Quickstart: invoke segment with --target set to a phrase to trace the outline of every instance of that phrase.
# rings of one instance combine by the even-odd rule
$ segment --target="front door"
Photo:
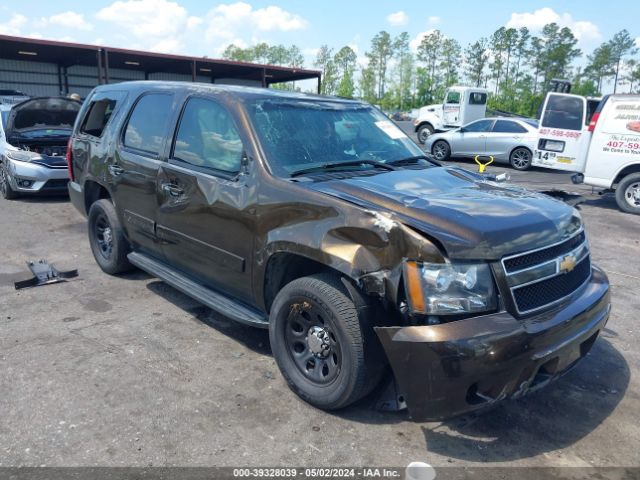
[[[471,123],[461,128],[452,145],[452,155],[461,155],[466,156],[485,155],[487,135],[490,131],[493,124],[493,120],[483,119]]]
[[[231,114],[219,103],[213,99],[194,96],[187,100],[178,123],[169,161],[161,167],[158,183],[159,202],[157,234],[163,245],[163,251],[169,263],[200,282],[232,295],[251,296],[250,273],[253,245],[255,189],[249,187],[250,179],[246,172],[243,142]]]
[[[107,175],[112,186],[115,205],[129,239],[135,249],[147,252],[157,257],[161,255],[155,233],[155,226],[158,204],[156,192],[157,177],[161,166],[165,163],[162,158],[168,133],[170,116],[173,109],[174,95],[170,93],[160,93],[152,92],[143,94],[136,102],[126,122],[112,161],[107,166]]]
[[[445,99],[443,110],[443,122],[445,126],[460,126],[460,114],[462,95],[460,91],[454,90],[448,90]]]
[[[582,172],[584,168],[590,135],[586,129],[587,103],[586,98],[578,95],[558,93],[549,93],[545,100],[541,115],[537,148],[534,153],[532,165],[559,170]]]

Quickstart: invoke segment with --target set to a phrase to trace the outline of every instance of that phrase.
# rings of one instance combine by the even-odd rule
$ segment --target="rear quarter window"
[[[487,103],[487,95],[486,93],[478,92],[471,92],[469,96],[469,104],[472,105],[483,105]]]
[[[95,137],[101,137],[108,123],[120,102],[125,96],[125,92],[107,92],[109,93],[99,94],[92,98],[88,107],[87,112],[82,122],[79,130],[81,133]]]

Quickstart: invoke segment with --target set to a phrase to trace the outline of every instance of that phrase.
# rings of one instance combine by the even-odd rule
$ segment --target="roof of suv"
[[[115,90],[140,91],[154,88],[159,88],[171,90],[202,92],[229,92],[239,97],[250,98],[278,98],[309,101],[328,101],[347,104],[365,105],[365,102],[338,97],[296,92],[260,87],[251,87],[230,85],[212,84],[205,83],[172,81],[132,81],[106,85],[96,87],[97,91]]]

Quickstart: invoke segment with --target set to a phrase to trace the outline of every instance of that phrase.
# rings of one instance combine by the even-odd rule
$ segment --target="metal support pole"
[[[109,58],[108,51],[106,48],[104,51],[104,59],[105,83],[108,84],[110,83],[109,74]]]
[[[96,51],[97,63],[97,67],[98,73],[97,77],[98,81],[98,85],[102,84],[103,82],[102,62],[102,58],[101,49],[100,49]]]
[[[267,69],[263,68],[261,74],[262,72],[262,79],[261,77],[262,83],[262,87],[267,87],[266,76],[266,70]]]
[[[319,74],[317,78],[317,94],[321,94],[321,74]]]
[[[192,82],[196,82],[196,62],[194,59],[192,62],[191,68],[192,78]]]
[[[58,81],[59,91],[60,95],[64,95],[65,93],[63,89],[62,66],[61,68],[60,64],[57,64],[57,69]]]

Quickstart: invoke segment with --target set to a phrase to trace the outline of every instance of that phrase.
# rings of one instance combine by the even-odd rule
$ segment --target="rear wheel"
[[[626,176],[619,183],[616,190],[616,201],[620,209],[626,212],[636,214],[640,214],[640,173],[635,173]]]
[[[434,133],[433,127],[427,124],[423,124],[425,125],[420,126],[417,132],[418,141],[422,144],[424,144],[430,135]]]
[[[446,141],[442,140],[437,140],[432,146],[432,153],[436,160],[443,161],[449,160],[450,156],[450,146]]]
[[[93,203],[90,208],[88,218],[88,227],[89,239],[92,252],[96,261],[103,271],[109,274],[117,274],[133,269],[127,258],[129,250],[129,245],[126,239],[122,228],[116,214],[114,206],[109,199],[100,199]]]
[[[18,193],[14,191],[11,187],[8,176],[7,168],[4,162],[0,164],[0,192],[3,198],[9,200],[15,199],[18,197]]]
[[[510,156],[510,163],[513,168],[517,170],[523,171],[527,170],[531,167],[532,157],[532,153],[528,148],[520,147],[513,150]]]
[[[365,352],[365,344],[376,342],[372,328],[360,320],[357,309],[337,276],[323,274],[297,279],[286,285],[275,298],[270,315],[270,343],[276,361],[290,388],[306,402],[323,409],[339,409],[357,401],[372,390],[380,378],[382,368],[380,363]]]

